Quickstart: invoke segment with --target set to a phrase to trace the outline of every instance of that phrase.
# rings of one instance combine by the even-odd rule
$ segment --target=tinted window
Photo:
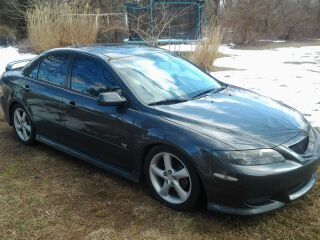
[[[86,57],[75,57],[72,64],[71,84],[71,88],[76,91],[82,93],[95,97],[100,93],[104,92],[108,92],[114,88],[117,88],[116,84],[113,80],[108,70],[103,65],[98,62]]]
[[[51,55],[43,60],[40,64],[39,67],[38,75],[38,79],[56,85],[63,86],[65,81],[67,77],[68,65],[68,56],[66,55]]]
[[[39,65],[37,65],[32,71],[29,75],[30,78],[37,79],[38,77],[38,69]]]

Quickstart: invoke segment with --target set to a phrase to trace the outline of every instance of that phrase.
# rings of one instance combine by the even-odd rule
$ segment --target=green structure
[[[175,16],[165,31],[162,32],[159,40],[169,39],[182,40],[193,40],[201,38],[203,28],[208,22],[208,0],[144,0],[136,3],[126,3],[126,5],[129,21],[133,22],[141,16],[148,18],[147,24],[143,26],[139,26],[149,33],[151,37],[157,35],[157,25],[164,8],[169,16]],[[133,30],[136,30],[129,27],[130,37],[129,37],[131,41],[138,41],[143,39]]]

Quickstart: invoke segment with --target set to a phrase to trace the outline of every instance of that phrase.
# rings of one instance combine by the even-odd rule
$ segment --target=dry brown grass
[[[204,33],[204,38],[200,40],[196,47],[194,52],[190,55],[189,59],[194,63],[204,69],[208,71],[214,70],[213,69],[213,65],[214,61],[218,58],[218,49],[221,43],[222,39],[222,34],[221,27],[214,24],[210,24],[209,28],[205,34]]]
[[[52,48],[80,44],[91,44],[96,42],[98,28],[97,28],[95,18],[94,16],[77,16],[74,14],[92,13],[91,7],[87,4],[82,4],[76,8],[75,6],[56,2],[50,3],[46,2],[34,5],[34,7],[27,12],[28,28],[28,34],[31,43],[36,52],[41,52]]]
[[[307,197],[280,210],[266,215],[244,218],[209,213],[202,209],[192,212],[177,212],[167,208],[151,198],[144,184],[135,184],[122,179],[114,175],[100,170],[41,144],[30,147],[24,146],[14,140],[13,130],[4,122],[1,110],[0,112],[0,239],[100,239],[237,239],[282,239],[320,239],[320,186],[319,182]]]

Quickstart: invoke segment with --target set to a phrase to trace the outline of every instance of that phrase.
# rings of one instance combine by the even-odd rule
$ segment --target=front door
[[[130,169],[133,167],[130,159],[133,149],[133,135],[134,121],[137,111],[129,106],[127,107],[105,106],[101,106],[97,104],[97,97],[99,93],[110,91],[116,89],[120,88],[105,64],[89,56],[81,55],[75,55],[71,63],[70,82],[69,88],[64,95],[63,102],[63,106],[65,114],[65,125],[67,130],[68,138],[67,136],[68,145],[102,160],[110,162],[123,168]]]

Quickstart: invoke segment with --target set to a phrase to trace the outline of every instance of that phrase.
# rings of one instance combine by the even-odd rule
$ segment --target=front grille
[[[305,138],[301,141],[289,147],[291,149],[295,152],[299,154],[303,154],[307,150],[309,143],[309,137],[307,137]]]

